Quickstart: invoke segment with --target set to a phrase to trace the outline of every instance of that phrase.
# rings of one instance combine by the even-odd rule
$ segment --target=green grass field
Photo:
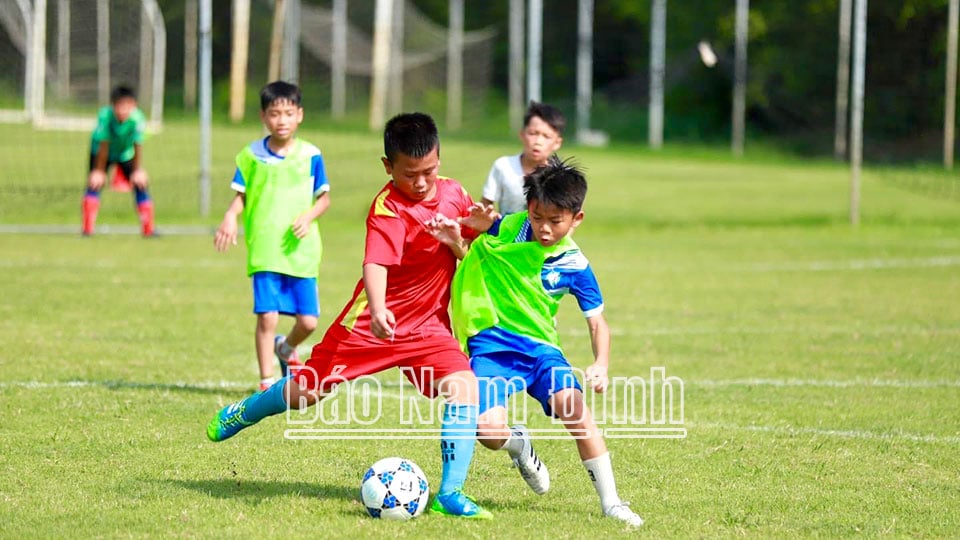
[[[427,515],[406,524],[369,519],[358,499],[360,476],[377,458],[408,456],[425,469],[434,490],[441,476],[437,441],[292,441],[284,438],[284,417],[273,418],[219,445],[205,440],[204,425],[220,406],[246,395],[257,383],[252,335],[254,326],[242,247],[218,255],[210,237],[169,235],[147,241],[131,235],[0,235],[0,481],[0,537],[389,537],[566,538],[636,534],[652,537],[956,536],[960,527],[960,208],[954,177],[928,169],[866,169],[862,226],[846,225],[847,173],[841,166],[768,155],[737,162],[714,150],[671,148],[660,155],[622,146],[603,150],[566,147],[587,168],[591,183],[586,220],[576,236],[599,276],[614,337],[612,374],[648,377],[653,366],[683,380],[685,439],[609,439],[620,493],[648,522],[635,532],[603,518],[571,440],[542,440],[535,444],[554,476],[551,491],[540,498],[528,491],[504,454],[477,449],[467,490],[496,515],[495,522],[467,523]],[[323,329],[346,301],[360,271],[365,208],[383,181],[378,136],[309,130],[303,135],[324,149],[333,186],[331,211],[321,220],[326,252],[320,275]],[[78,224],[85,134],[33,133],[0,126],[0,157],[8,168],[0,178],[0,224]],[[233,153],[258,132],[249,128],[216,128],[214,203],[210,218],[197,216],[195,125],[171,125],[149,142],[148,155],[161,233],[170,224],[215,225],[226,206]],[[492,159],[518,148],[509,138],[499,145],[448,137],[442,147],[443,170],[477,195]],[[580,367],[589,364],[589,340],[574,301],[568,299],[559,322],[568,355]],[[135,224],[127,195],[105,194],[102,223]],[[396,427],[397,388],[388,386],[381,428]],[[550,428],[548,420],[531,408],[530,426]],[[24,152],[49,153],[50,159],[23,159]]]

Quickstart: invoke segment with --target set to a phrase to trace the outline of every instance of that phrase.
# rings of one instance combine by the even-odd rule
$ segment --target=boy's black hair
[[[556,131],[558,134],[562,135],[566,125],[566,121],[564,116],[560,110],[550,105],[534,101],[531,101],[524,116],[524,127],[528,126],[531,119],[535,117],[539,117]]]
[[[135,92],[132,87],[124,85],[119,85],[112,89],[110,96],[111,103],[115,103],[122,99],[128,98],[136,100],[136,96]]]
[[[265,111],[272,104],[278,101],[287,101],[300,108],[302,96],[300,88],[296,85],[283,81],[275,81],[264,86],[260,93],[260,97],[261,111]]]
[[[392,164],[400,153],[413,158],[421,158],[427,155],[436,147],[439,155],[439,139],[437,127],[432,117],[424,113],[416,112],[412,113],[403,113],[395,116],[388,121],[384,130],[384,151],[386,157]]]
[[[581,169],[570,160],[561,160],[555,155],[549,159],[547,164],[539,167],[524,178],[524,191],[528,205],[533,202],[554,206],[562,210],[567,210],[575,214],[581,211],[587,190],[587,182]]]

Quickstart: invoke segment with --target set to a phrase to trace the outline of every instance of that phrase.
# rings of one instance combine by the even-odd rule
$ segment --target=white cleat
[[[533,491],[538,495],[542,495],[548,491],[550,484],[550,478],[548,470],[546,466],[538,457],[532,446],[528,432],[523,425],[512,426],[512,432],[511,436],[522,440],[523,446],[521,452],[516,457],[512,457],[513,462],[518,469],[522,477]]]
[[[636,527],[642,526],[644,523],[643,519],[629,508],[629,503],[624,502],[620,504],[612,506],[604,510],[604,514],[608,517],[620,520],[631,526]]]

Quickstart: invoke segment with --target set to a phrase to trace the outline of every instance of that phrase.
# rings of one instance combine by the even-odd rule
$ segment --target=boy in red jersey
[[[459,182],[439,176],[439,141],[436,125],[427,114],[400,114],[387,122],[384,133],[385,157],[381,160],[391,179],[375,198],[368,213],[363,275],[347,305],[329,328],[296,378],[286,377],[266,390],[224,408],[208,423],[207,434],[212,441],[222,441],[266,417],[313,404],[322,399],[335,384],[398,366],[425,396],[446,398],[441,437],[442,481],[430,512],[475,519],[488,519],[493,516],[461,492],[474,449],[478,402],[477,381],[451,330],[449,316],[450,286],[457,260],[466,252],[466,240],[449,247],[436,240],[427,227],[438,214],[459,217],[467,238],[489,228],[495,216],[492,208],[474,204]]]

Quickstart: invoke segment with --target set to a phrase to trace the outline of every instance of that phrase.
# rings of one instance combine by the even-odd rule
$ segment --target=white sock
[[[294,351],[294,347],[290,346],[284,337],[279,343],[279,349],[278,354],[285,360],[289,359],[289,358]]]
[[[598,457],[582,461],[599,496],[602,509],[605,511],[611,507],[621,504],[621,500],[618,495],[613,474],[609,451]]]
[[[261,385],[265,385],[269,386],[273,384],[275,381],[273,377],[267,377],[261,379]]]
[[[511,434],[500,450],[506,450],[512,459],[520,455],[523,449],[523,441],[521,437],[519,437],[517,432],[511,432]]]

